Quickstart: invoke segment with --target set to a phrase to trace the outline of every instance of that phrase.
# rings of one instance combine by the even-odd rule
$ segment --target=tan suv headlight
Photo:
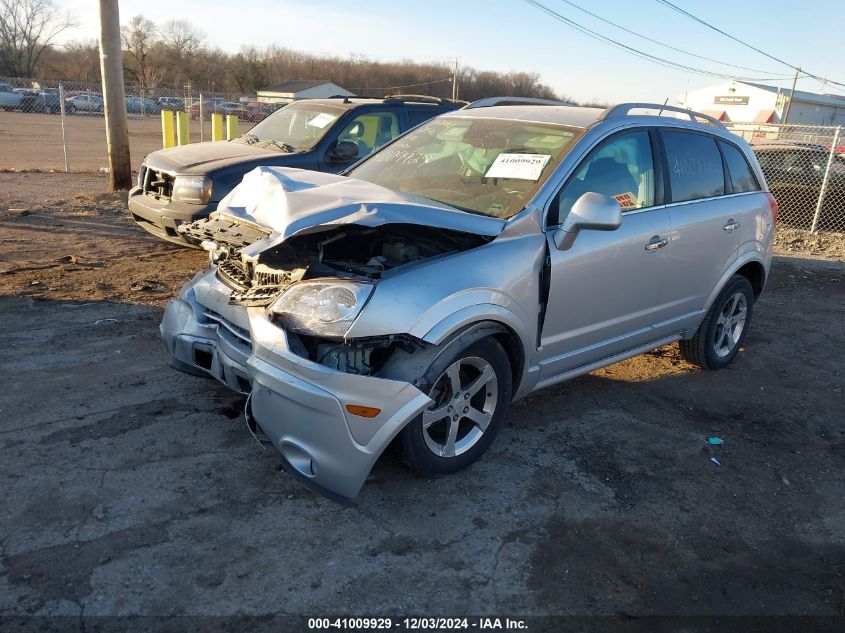
[[[212,192],[212,180],[204,176],[176,176],[173,185],[172,198],[177,201],[200,204],[205,204],[210,201]]]
[[[347,332],[365,304],[373,290],[373,284],[333,280],[298,282],[286,290],[271,306],[271,311],[279,317],[280,324],[287,330],[295,333],[330,338],[342,338]]]

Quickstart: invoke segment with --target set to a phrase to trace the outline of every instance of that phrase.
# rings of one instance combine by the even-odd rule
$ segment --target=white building
[[[257,98],[258,102],[277,103],[288,103],[295,100],[313,98],[327,98],[337,96],[355,96],[353,93],[329,81],[323,80],[293,80],[263,88],[257,91]]]
[[[788,100],[792,89],[738,81],[731,81],[691,91],[678,97],[678,103],[683,107],[710,115],[725,121],[767,123],[782,123]],[[845,96],[827,95],[796,90],[789,114],[789,124],[822,125],[845,125]]]

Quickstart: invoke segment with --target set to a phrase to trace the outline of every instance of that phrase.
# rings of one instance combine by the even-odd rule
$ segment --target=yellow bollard
[[[161,112],[162,133],[163,141],[163,148],[175,147],[174,115],[173,111],[163,110]]]
[[[211,115],[212,133],[212,141],[219,141],[223,140],[223,118],[222,114],[218,113],[214,113]]]
[[[239,136],[238,123],[238,119],[236,115],[227,115],[226,120],[226,128],[227,140],[233,140]]]
[[[181,111],[176,113],[176,123],[177,141],[178,145],[185,145],[190,142],[189,135],[189,121],[188,112]]]

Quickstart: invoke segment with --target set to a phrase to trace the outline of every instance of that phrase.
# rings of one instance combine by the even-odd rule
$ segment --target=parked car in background
[[[43,113],[50,113],[54,114],[60,112],[60,104],[58,91],[29,89],[15,89],[15,92],[22,96],[22,100],[20,108],[23,112]]]
[[[750,147],[712,118],[671,106],[649,105],[649,112],[687,113],[689,120],[635,113],[644,104],[625,104],[607,109],[533,104],[505,98],[484,101],[428,121],[358,163],[343,176],[287,168],[259,167],[247,175],[210,218],[179,227],[179,232],[203,242],[210,255],[208,268],[189,281],[165,310],[161,330],[173,368],[215,378],[246,396],[245,421],[258,440],[275,447],[287,472],[306,485],[333,498],[354,498],[380,454],[392,443],[411,469],[425,476],[453,474],[483,456],[506,419],[512,399],[676,341],[685,360],[710,371],[728,366],[742,346],[770,269],[777,208]]]
[[[815,213],[830,155],[830,148],[814,144],[769,141],[752,146],[768,183],[769,189],[778,201],[781,220],[791,226],[809,228]],[[819,228],[825,228],[830,221],[840,221],[845,214],[845,155],[834,154],[825,195],[819,215]]]
[[[160,114],[161,109],[158,103],[152,99],[135,96],[128,96],[126,99],[127,112],[131,113],[146,114]]]
[[[15,91],[10,83],[6,82],[0,82],[0,108],[7,110],[20,109],[23,101],[23,96]]]
[[[245,104],[238,102],[223,102],[219,108],[219,112],[224,115],[232,115],[237,117],[242,120],[246,120],[247,112],[247,108]]]
[[[241,137],[232,141],[192,144],[157,151],[147,156],[139,170],[138,184],[129,194],[129,209],[136,222],[146,230],[164,239],[196,247],[199,241],[187,239],[176,231],[178,225],[206,217],[249,171],[259,165],[286,166],[332,172],[340,172],[405,131],[421,122],[462,106],[463,102],[416,96],[397,96],[383,99],[328,99],[296,101],[266,118]]]
[[[207,120],[211,118],[211,114],[223,113],[222,107],[225,102],[222,98],[209,98],[203,100],[203,118]],[[191,104],[189,111],[191,119],[195,120],[199,119],[200,104],[198,99]]]
[[[252,103],[248,103],[244,108],[243,120],[250,122],[256,123],[261,121],[276,110],[269,108],[264,104],[254,102]]]
[[[96,113],[102,113],[104,110],[104,102],[101,95],[94,93],[80,93],[65,99],[66,113],[73,114],[77,112]]]
[[[174,97],[159,97],[157,101],[160,108],[160,110],[181,111],[184,110],[185,106],[184,102],[182,99]]]

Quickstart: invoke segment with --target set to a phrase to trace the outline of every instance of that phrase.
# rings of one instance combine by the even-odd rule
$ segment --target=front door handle
[[[732,218],[725,225],[722,229],[727,232],[732,232],[737,229],[741,225]]]
[[[662,248],[668,244],[668,239],[659,237],[660,236],[654,236],[645,246],[645,250],[649,251],[656,250]]]

